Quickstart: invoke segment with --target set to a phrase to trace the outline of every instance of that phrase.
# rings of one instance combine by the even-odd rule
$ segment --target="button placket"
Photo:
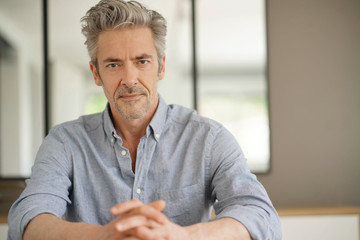
[[[112,138],[110,140],[112,144],[113,148],[115,144],[117,137],[116,139],[116,135],[113,131],[112,136]]]
[[[146,170],[143,168],[147,165],[144,165],[144,161],[146,161],[146,159],[144,159],[144,148],[146,139],[144,136],[142,139],[141,137],[137,150],[137,155],[136,166],[135,179],[133,189],[133,198],[138,199],[141,201],[144,201],[144,197],[145,197],[143,193],[144,189],[144,185],[143,181],[144,181],[143,175]]]
[[[122,172],[123,176],[127,178],[127,181],[133,185],[135,177],[131,167],[131,162],[130,155],[127,149],[122,146],[123,142],[121,138],[114,132],[113,135],[114,142],[113,145],[115,149],[115,152],[117,160],[119,164],[120,171]]]
[[[122,150],[121,153],[122,156],[125,156],[127,154],[126,150]]]

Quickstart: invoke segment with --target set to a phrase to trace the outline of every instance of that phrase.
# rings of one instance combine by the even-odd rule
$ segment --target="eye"
[[[144,65],[148,63],[149,63],[149,61],[144,59],[142,59],[138,61],[139,66],[140,65]]]
[[[110,68],[115,68],[119,65],[115,63],[110,63],[112,64],[108,64],[107,67]]]

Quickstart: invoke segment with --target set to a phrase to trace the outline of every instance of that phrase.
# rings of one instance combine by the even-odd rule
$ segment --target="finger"
[[[168,221],[167,217],[160,211],[154,208],[149,205],[144,205],[130,211],[125,214],[117,221],[115,225],[115,229],[120,232],[123,232],[128,230],[134,228],[142,226],[148,227],[152,227],[151,222],[154,221],[158,223],[163,225],[167,223]]]
[[[131,234],[135,237],[139,238],[140,239],[160,239],[160,236],[152,229],[145,227],[140,227],[131,231]]]
[[[164,210],[166,206],[166,202],[162,200],[158,200],[153,202],[152,202],[148,204],[150,206],[154,208],[159,211],[163,211]]]
[[[128,233],[132,236],[145,240],[146,239],[167,239],[168,235],[165,227],[153,221],[152,222],[152,227],[143,227],[145,226],[135,228],[130,230]]]
[[[113,215],[119,215],[129,211],[133,209],[141,206],[144,205],[143,203],[136,199],[128,201],[116,205],[114,206],[110,209],[110,213]]]
[[[141,240],[139,238],[133,237],[124,237],[126,238],[122,238],[122,240]]]
[[[115,224],[115,229],[119,232],[125,232],[130,229],[142,226],[147,226],[149,225],[148,220],[145,216],[139,215],[134,215],[136,216],[129,217],[125,219],[121,220]]]
[[[143,216],[133,216],[133,217],[123,220],[120,221],[115,224],[115,229],[119,232],[121,232],[125,234],[129,234],[129,230],[132,230],[139,227],[144,227],[152,229],[153,229],[163,225],[159,223],[152,220],[150,220]]]
[[[139,214],[146,217],[150,220],[153,220],[161,224],[166,224],[168,220],[166,216],[161,212],[164,208],[165,206],[165,202],[163,201],[156,201],[158,202],[154,202],[153,205],[151,205],[149,204],[138,207],[134,212],[137,214]],[[155,208],[153,206],[154,204],[157,208]],[[157,209],[158,207],[159,209],[159,210]]]
[[[111,214],[114,215],[119,215],[126,212],[131,210],[137,207],[144,205],[143,203],[136,199],[132,200],[118,204],[114,206],[110,209]],[[160,211],[164,210],[166,205],[165,201],[161,200],[157,200],[148,204],[150,206]]]

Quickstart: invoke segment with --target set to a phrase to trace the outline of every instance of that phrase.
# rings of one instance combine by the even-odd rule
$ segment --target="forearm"
[[[186,227],[190,237],[190,240],[215,240],[219,239],[226,240],[250,240],[252,239],[249,233],[243,224],[231,218],[223,218],[221,219],[204,223],[200,223]]]
[[[42,214],[32,219],[26,228],[23,237],[24,240],[56,240],[63,239],[61,240],[74,239],[80,240],[83,239],[92,239],[102,226],[98,225],[93,225],[82,223],[71,223],[63,220],[53,215],[49,214]]]

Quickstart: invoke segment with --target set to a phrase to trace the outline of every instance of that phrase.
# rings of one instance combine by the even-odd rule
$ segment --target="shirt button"
[[[112,137],[111,142],[114,143],[114,139]]]
[[[124,150],[122,150],[121,153],[122,156],[125,156],[126,155],[126,151]]]
[[[141,194],[141,189],[138,188],[136,191],[137,194]]]
[[[155,138],[158,139],[160,138],[160,134],[155,134]]]

